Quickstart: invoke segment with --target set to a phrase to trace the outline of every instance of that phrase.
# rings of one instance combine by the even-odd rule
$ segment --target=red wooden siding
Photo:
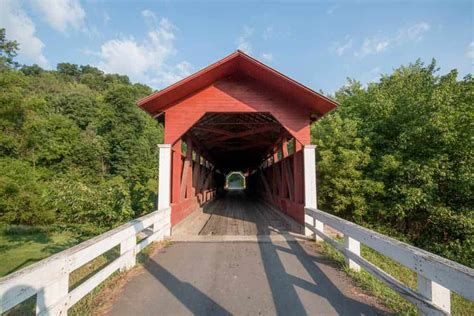
[[[229,78],[221,80],[185,99],[173,105],[172,107],[165,110],[165,143],[174,143],[195,123],[207,112],[225,112],[229,113],[246,112],[269,112],[302,144],[310,144],[310,111],[303,107],[298,107],[289,100],[276,92],[269,89],[263,86],[254,80],[246,78]]]

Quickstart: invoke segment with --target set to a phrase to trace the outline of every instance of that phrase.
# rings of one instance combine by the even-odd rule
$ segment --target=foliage
[[[335,94],[340,106],[312,127],[312,135],[318,146],[319,193],[318,197],[321,207],[358,223],[375,229],[469,266],[474,267],[474,210],[473,206],[474,172],[474,152],[472,142],[474,138],[474,81],[471,74],[459,81],[455,70],[443,76],[438,76],[435,61],[428,65],[418,62],[395,70],[393,74],[382,76],[380,82],[363,87],[356,81],[351,80]]]
[[[13,60],[17,47],[14,42],[7,42],[2,29],[0,35],[0,131],[0,223],[14,225],[62,225],[100,232],[153,210],[156,201],[157,167],[156,144],[162,142],[163,128],[135,105],[137,99],[151,93],[151,88],[140,84],[131,84],[126,76],[105,74],[97,68],[66,63],[59,63],[56,71],[45,70],[36,65],[17,67]]]
[[[19,45],[16,41],[11,41],[7,40],[6,35],[6,31],[4,28],[0,28],[0,68],[9,67],[13,67],[17,66],[17,64],[14,60],[14,58],[17,54],[17,52]]]

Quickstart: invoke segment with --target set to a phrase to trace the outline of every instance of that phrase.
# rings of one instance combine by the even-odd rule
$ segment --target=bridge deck
[[[186,236],[195,235],[208,236],[215,235],[220,236],[224,235],[231,236],[275,235],[290,232],[299,233],[302,231],[302,227],[291,219],[283,214],[277,211],[264,202],[246,197],[241,191],[236,190],[228,192],[225,197],[220,198],[207,204],[202,211],[197,211],[182,222],[173,230],[173,236]]]

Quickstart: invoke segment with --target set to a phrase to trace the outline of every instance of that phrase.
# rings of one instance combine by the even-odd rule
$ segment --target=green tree
[[[64,225],[95,234],[132,218],[154,210],[156,198],[157,172],[156,144],[162,141],[162,126],[135,106],[135,101],[152,92],[149,87],[139,84],[131,84],[127,76],[105,74],[95,67],[61,63],[55,71],[46,71],[37,66],[23,66],[18,70],[10,66],[0,68],[0,203],[0,222],[31,225],[50,224]],[[3,43],[9,42],[2,36]]]
[[[0,68],[11,67],[17,67],[18,63],[13,60],[17,56],[17,52],[19,48],[19,44],[15,41],[11,41],[6,38],[6,32],[5,28],[0,28]]]
[[[473,204],[474,178],[473,125],[474,119],[473,80],[470,75],[458,81],[456,70],[440,77],[435,61],[427,65],[419,62],[398,68],[390,75],[383,75],[379,83],[371,83],[365,88],[355,81],[351,81],[335,94],[341,104],[339,108],[313,126],[313,134],[319,150],[320,201],[325,208],[350,219],[407,240],[416,245],[444,256],[472,266],[474,262],[474,209]]]

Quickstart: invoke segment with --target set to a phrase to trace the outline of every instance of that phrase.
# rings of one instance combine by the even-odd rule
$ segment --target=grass
[[[72,232],[56,230],[46,227],[10,226],[0,227],[0,263],[0,277],[4,276],[32,264],[53,254],[70,247],[78,243],[83,240],[78,235]]]
[[[0,227],[0,263],[0,277],[20,269],[62,250],[70,247],[86,239],[71,231],[53,229],[46,227],[8,226]],[[93,315],[100,314],[108,309],[114,296],[126,282],[126,276],[130,273],[137,270],[133,269],[129,272],[116,272],[83,298],[68,311],[68,315]],[[69,279],[70,290],[74,289],[115,259],[120,255],[120,250],[117,246],[72,272]],[[35,315],[36,296],[33,296],[5,314],[6,315]],[[157,248],[167,247],[171,244],[167,241],[151,244],[137,255],[137,264],[145,264]]]
[[[343,255],[327,243],[323,243],[323,253],[329,258],[335,261],[343,271],[353,279],[357,285],[381,300],[384,304],[398,315],[418,315],[416,307],[387,286],[369,273],[362,269],[359,273],[350,270],[345,263]],[[417,278],[416,273],[402,265],[383,255],[361,244],[361,254],[364,258],[391,275],[412,289],[416,289]],[[451,299],[451,309],[452,315],[457,315],[461,316],[474,315],[474,303],[452,292]]]

